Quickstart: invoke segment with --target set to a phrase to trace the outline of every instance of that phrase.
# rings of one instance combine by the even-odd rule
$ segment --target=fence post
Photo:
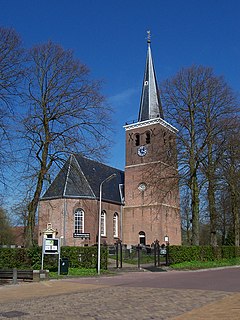
[[[120,268],[122,268],[122,243],[120,240]]]
[[[167,241],[166,250],[166,266],[170,265],[169,264],[169,244]]]
[[[13,284],[17,284],[17,268],[13,268]]]
[[[157,239],[154,243],[154,264],[155,268],[157,264],[156,257],[156,249],[157,251],[156,247],[156,243]]]
[[[118,243],[117,241],[115,245],[116,251],[116,268],[118,268]]]
[[[160,265],[160,247],[158,239],[157,241],[157,254],[158,268]]]
[[[140,244],[138,244],[137,247],[137,251],[138,265],[139,270],[140,268]]]

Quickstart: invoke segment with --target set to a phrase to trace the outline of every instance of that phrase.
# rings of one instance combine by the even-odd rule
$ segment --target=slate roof
[[[118,169],[111,167],[99,162],[86,158],[79,154],[75,154],[70,156],[46,192],[42,197],[42,200],[58,198],[78,198],[99,199],[99,190],[101,182],[111,175],[115,173],[116,177],[103,184],[102,191],[102,200],[121,204],[121,196],[119,190],[119,185],[124,185],[124,172]]]
[[[150,37],[148,40],[148,48],[147,55],[146,64],[143,82],[142,93],[139,113],[138,122],[154,119],[159,117],[164,119],[161,103],[159,93],[155,71],[152,58],[150,43]]]

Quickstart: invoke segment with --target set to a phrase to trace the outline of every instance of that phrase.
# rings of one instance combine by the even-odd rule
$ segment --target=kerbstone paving
[[[209,304],[218,302],[227,297],[231,296],[233,293],[226,292],[198,290],[184,290],[160,288],[117,286],[87,285],[61,280],[56,281],[50,281],[45,284],[21,284],[14,288],[5,289],[6,293],[12,290],[15,290],[13,297],[3,301],[0,300],[0,319],[50,319],[77,319],[98,320],[129,319],[133,320],[170,319],[180,316],[197,308],[200,308]],[[0,297],[3,297],[4,287],[0,287]],[[57,294],[60,290],[61,294]]]

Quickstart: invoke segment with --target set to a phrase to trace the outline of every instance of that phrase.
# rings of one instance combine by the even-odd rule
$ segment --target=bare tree
[[[234,226],[233,218],[231,212],[231,208],[229,190],[228,185],[224,179],[224,175],[219,170],[219,174],[221,177],[221,187],[219,188],[218,189],[217,193],[216,202],[218,210],[218,229],[221,239],[221,245],[234,245],[234,241],[232,241],[231,236],[233,233],[233,224]]]
[[[224,182],[228,187],[225,191],[225,196],[228,195],[228,200],[230,204],[230,208],[233,224],[234,238],[235,246],[239,246],[240,236],[240,224],[239,220],[240,210],[240,154],[239,146],[240,132],[240,121],[239,117],[235,117],[234,121],[232,121],[232,126],[231,131],[226,132],[223,155],[220,169],[221,177]]]
[[[207,182],[207,196],[210,219],[210,230],[211,246],[217,246],[217,236],[218,218],[216,204],[216,194],[218,186],[218,179],[217,172],[219,164],[223,154],[224,136],[232,127],[232,123],[231,119],[236,111],[236,98],[230,87],[226,83],[222,77],[215,76],[212,69],[208,68],[206,71],[206,77],[202,91],[203,98],[200,107],[200,121],[199,126],[202,133],[201,137],[202,139],[203,151],[201,157],[202,170]]]
[[[23,75],[23,51],[21,47],[21,42],[20,38],[16,32],[12,29],[0,27],[0,162],[1,182],[4,182],[4,172],[3,167],[7,164],[9,164],[10,157],[9,154],[11,142],[10,133],[9,131],[10,119],[12,119],[13,111],[13,103],[18,96],[19,89],[19,85]]]
[[[10,222],[6,211],[1,207],[0,208],[0,243],[1,245],[12,244],[13,238],[14,238],[13,235]]]
[[[65,159],[67,154],[80,152],[85,155],[98,156],[106,151],[109,141],[110,108],[106,104],[103,97],[100,93],[100,82],[89,79],[89,72],[87,67],[74,58],[72,51],[66,51],[61,47],[49,41],[48,43],[34,47],[29,53],[28,91],[25,102],[28,107],[26,114],[22,122],[23,128],[23,136],[28,149],[29,166],[28,171],[32,173],[34,183],[33,195],[28,207],[27,234],[26,245],[30,247],[33,243],[33,233],[38,202],[42,192],[44,180],[47,178],[53,164],[61,160]]]
[[[187,187],[183,188],[182,187],[181,197],[180,195],[181,202],[180,206],[181,210],[181,216],[182,228],[182,232],[183,244],[190,245],[191,243],[191,221],[190,202],[190,195],[189,188]]]
[[[14,213],[14,221],[16,225],[20,225],[24,227],[24,229],[26,229],[28,218],[28,206],[31,199],[24,199],[19,202],[20,203],[15,203],[11,209]]]
[[[162,100],[167,112],[167,116],[171,121],[179,130],[177,137],[178,139],[178,146],[179,168],[181,179],[181,183],[187,185],[191,192],[192,236],[192,245],[199,245],[199,195],[200,189],[198,171],[199,173],[200,165],[199,153],[201,150],[202,146],[199,138],[200,134],[198,126],[199,118],[199,103],[202,99],[200,93],[204,80],[204,75],[202,72],[202,68],[199,69],[194,66],[189,68],[180,70],[172,79],[166,81],[162,86]]]
[[[234,112],[235,101],[235,96],[222,77],[215,76],[212,69],[200,66],[191,66],[193,67],[183,69],[174,77],[163,84],[162,89],[163,102],[167,109],[169,118],[174,121],[176,126],[179,130],[178,138],[179,156],[179,165],[182,184],[188,186],[191,191],[192,234],[192,245],[199,245],[199,217],[200,191],[205,179],[207,187],[207,195],[210,220],[211,244],[217,246],[217,214],[215,200],[216,185],[217,181],[216,176],[217,165],[219,162],[219,157],[222,153],[222,146],[221,137],[223,132],[227,129],[224,121],[228,116]]]
[[[23,51],[21,47],[21,41],[18,35],[13,29],[9,29],[0,27],[0,97],[1,109],[6,107],[10,108],[11,104],[12,97],[17,95],[18,86],[23,74],[22,63],[23,65]]]

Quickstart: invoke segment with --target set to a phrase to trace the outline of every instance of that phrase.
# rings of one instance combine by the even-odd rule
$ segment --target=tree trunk
[[[229,176],[230,197],[231,201],[231,211],[234,223],[234,236],[235,246],[239,248],[239,213],[237,193],[238,187],[238,181],[237,176],[238,178],[235,161],[236,163],[235,152],[235,147],[238,147],[238,145],[234,146],[233,141],[230,146],[231,158],[231,164],[228,172]]]
[[[27,220],[26,233],[25,246],[28,247],[28,248],[33,246],[34,244],[34,231],[35,227],[36,213],[38,205],[38,204],[42,190],[43,183],[43,179],[44,175],[43,176],[42,171],[41,170],[38,179],[37,187],[32,200],[31,201],[28,206],[28,215]]]
[[[208,196],[208,200],[210,217],[210,236],[211,246],[216,247],[217,245],[217,215],[215,201],[215,182],[213,178],[210,178],[208,184],[208,193],[207,191]]]
[[[234,221],[234,232],[235,246],[238,247],[239,247],[239,218],[237,202],[237,198],[234,186],[230,186],[231,190],[231,203],[232,213]]]
[[[192,245],[199,245],[199,189],[197,175],[197,171],[198,165],[195,154],[196,147],[195,126],[195,110],[190,108],[189,108],[191,123],[191,130],[190,135],[191,139],[190,152],[190,157],[189,161],[190,169],[190,179],[191,199],[192,222]]]
[[[192,245],[199,245],[199,190],[196,173],[192,178],[192,184],[191,182],[192,188],[191,187],[192,197],[191,202],[192,216]]]
[[[217,216],[215,198],[215,177],[213,159],[212,143],[211,138],[210,138],[208,142],[208,157],[207,170],[206,174],[208,182],[208,188],[207,193],[209,209],[210,219],[210,240],[212,248],[217,246]]]
[[[187,219],[186,226],[186,230],[187,240],[187,244],[190,244],[191,242],[191,238],[190,234],[191,230],[191,220],[189,216],[190,210],[188,209],[185,210],[187,211],[186,218]]]
[[[223,214],[222,221],[222,239],[221,243],[222,247],[224,245],[226,245],[226,228],[227,224],[225,204],[224,205],[225,199],[226,198],[223,198],[222,205]]]
[[[37,209],[39,200],[41,195],[43,185],[44,177],[47,172],[47,160],[49,143],[47,141],[44,146],[41,161],[41,168],[39,172],[38,177],[36,189],[33,198],[28,207],[28,216],[27,220],[26,237],[25,242],[26,247],[32,247],[34,244],[34,233],[36,214]],[[45,132],[47,132],[48,134],[47,128],[47,124],[45,127]],[[47,133],[46,136],[48,137]]]

